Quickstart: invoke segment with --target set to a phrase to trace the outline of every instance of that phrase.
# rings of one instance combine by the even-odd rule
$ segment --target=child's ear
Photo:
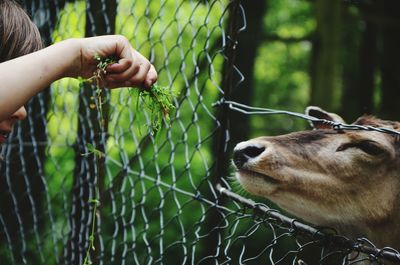
[[[335,122],[342,123],[344,124],[345,122],[340,116],[334,113],[330,113],[318,107],[314,106],[308,106],[305,111],[308,116],[311,116],[320,119],[322,119]],[[315,129],[329,129],[333,127],[322,122],[314,121],[310,121],[311,126]]]

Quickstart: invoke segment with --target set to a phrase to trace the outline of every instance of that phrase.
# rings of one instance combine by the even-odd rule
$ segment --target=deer
[[[366,237],[378,247],[391,247],[400,250],[400,139],[398,135],[370,130],[338,130],[320,120],[311,122],[313,130],[301,131],[275,136],[263,136],[238,143],[233,149],[233,162],[235,169],[235,178],[246,191],[252,194],[266,198],[275,203],[286,212],[315,225],[335,228],[341,234],[352,239]],[[373,116],[363,115],[351,124],[387,128],[396,131],[400,129],[400,123],[379,119]],[[311,106],[306,108],[306,114],[316,118],[344,124],[344,120],[337,114],[328,112],[318,107]]]

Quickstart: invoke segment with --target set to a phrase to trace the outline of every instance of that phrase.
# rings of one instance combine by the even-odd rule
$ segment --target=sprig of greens
[[[173,98],[175,94],[172,90],[167,87],[154,84],[148,89],[143,89],[139,90],[138,99],[140,98],[142,100],[143,104],[151,114],[150,117],[151,122],[150,127],[150,132],[152,133],[157,132],[161,129],[163,118],[168,125],[170,122],[170,113],[176,108],[172,102]],[[139,112],[140,105],[138,101],[137,107]]]
[[[139,105],[140,107],[139,100],[143,102],[144,107],[151,113],[150,118],[151,120],[149,128],[149,132],[153,134],[161,129],[163,118],[166,123],[170,124],[170,114],[175,108],[173,103],[173,98],[176,94],[168,87],[154,84],[148,89],[139,89],[137,110],[140,112]],[[107,66],[116,62],[117,60],[113,57],[102,58],[96,54],[95,59],[98,62],[96,71],[94,72],[92,77],[86,80],[92,82],[96,82],[96,105],[100,113],[100,117],[103,125],[104,121],[102,110],[102,102],[101,98],[102,89],[100,85],[101,81],[105,76],[107,74],[106,70]],[[133,92],[133,89],[129,90]]]
[[[93,154],[97,157],[99,158],[103,158],[105,157],[105,153],[97,149],[92,145],[94,144],[88,143],[87,142],[86,147],[88,151],[87,153],[83,153],[80,155],[85,156],[87,156],[91,154]]]
[[[96,224],[95,226],[96,217],[97,207],[100,206],[100,201],[97,199],[92,199],[88,201],[90,202],[89,203],[93,205],[92,220],[92,224],[91,233],[89,237],[89,244],[83,264],[84,265],[88,265],[92,264],[91,260],[90,259],[90,250],[95,251],[94,241],[95,239],[95,230]]]
[[[101,125],[104,126],[104,118],[102,104],[103,106],[102,97],[102,89],[101,82],[104,78],[107,73],[106,69],[108,65],[112,64],[116,62],[116,58],[112,57],[103,58],[98,55],[95,55],[94,59],[98,62],[97,65],[96,69],[93,74],[94,75],[85,81],[91,82],[95,82],[96,86],[96,94],[95,98],[96,100],[96,104],[92,108],[97,106],[98,111],[99,109],[100,119]]]

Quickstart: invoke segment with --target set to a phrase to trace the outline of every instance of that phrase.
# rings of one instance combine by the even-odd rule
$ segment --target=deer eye
[[[340,146],[336,151],[343,151],[349,148],[355,148],[359,149],[364,152],[370,155],[375,156],[379,155],[385,152],[384,151],[384,150],[376,144],[370,141],[359,141],[361,142],[351,143],[347,143]]]
[[[360,149],[366,153],[374,156],[382,154],[384,151],[382,148],[373,143],[369,141],[364,141],[357,143],[356,146],[354,146]]]

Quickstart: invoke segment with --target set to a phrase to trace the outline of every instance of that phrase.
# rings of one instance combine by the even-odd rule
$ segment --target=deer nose
[[[254,158],[260,155],[265,149],[265,147],[255,146],[246,146],[246,147],[239,149],[235,149],[234,152],[233,157],[233,161],[235,165],[240,170],[249,159]]]

